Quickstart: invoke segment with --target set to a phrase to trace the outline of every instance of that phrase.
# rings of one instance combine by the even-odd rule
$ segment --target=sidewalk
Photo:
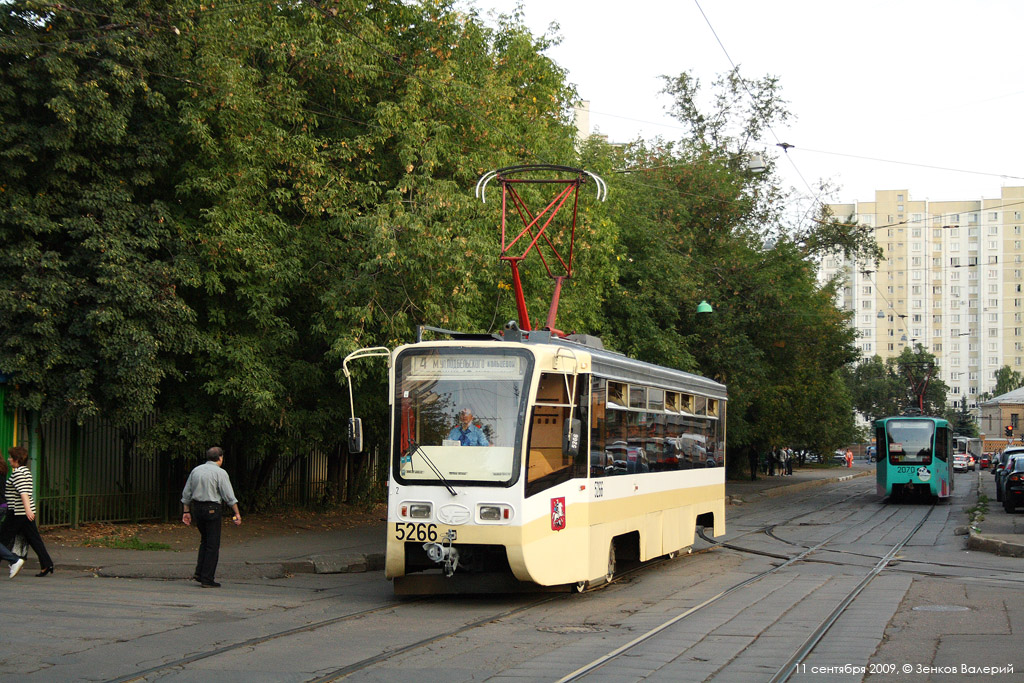
[[[383,568],[387,524],[381,519],[351,528],[303,531],[281,536],[269,536],[222,547],[217,575],[219,579],[280,578],[300,573],[343,573],[379,570]],[[99,576],[108,577],[189,580],[194,570],[198,537],[196,533],[196,545],[181,551],[145,551],[47,544],[58,572],[69,570],[90,571]],[[726,482],[727,504],[737,506],[855,477],[874,476],[874,465],[859,460],[852,468],[796,469],[792,476],[765,477],[759,474],[757,480],[730,480]],[[966,484],[970,475],[979,476],[979,491],[989,496],[989,510],[984,519],[969,531],[968,547],[1001,555],[1024,556],[1024,513],[1009,515],[995,501],[993,478],[989,471],[956,475]],[[30,573],[37,566],[34,554],[30,552],[25,572]]]
[[[1001,502],[996,502],[995,479],[990,470],[982,471],[956,475],[961,478],[972,476],[978,476],[978,492],[979,498],[983,493],[988,499],[988,508],[983,520],[975,522],[968,532],[968,547],[972,549],[1012,557],[1024,557],[1024,513],[1018,512],[1011,514],[1005,511]]]
[[[862,476],[874,476],[874,465],[861,460],[854,463],[853,468],[836,467],[832,468],[796,468],[791,476],[766,476],[758,473],[758,480],[726,480],[727,505],[741,505],[762,498],[769,498],[788,494],[805,489]]]

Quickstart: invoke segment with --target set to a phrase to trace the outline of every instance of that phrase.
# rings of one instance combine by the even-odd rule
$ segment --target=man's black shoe
[[[201,587],[206,588],[218,588],[222,585],[218,582],[212,581],[210,582],[201,582]]]
[[[192,577],[192,580],[197,582],[201,582],[201,580],[198,574],[194,574]]]

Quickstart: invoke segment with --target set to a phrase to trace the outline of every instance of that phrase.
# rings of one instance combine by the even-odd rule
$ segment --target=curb
[[[385,564],[385,553],[350,554],[342,556],[320,555],[299,560],[270,562],[235,562],[221,563],[218,568],[218,578],[234,579],[263,578],[274,579],[296,574],[325,574],[358,573],[382,570]],[[127,578],[176,580],[191,578],[192,565],[177,564],[171,565],[148,564],[144,565],[123,563],[100,565],[76,562],[58,564],[60,570],[90,572],[97,576],[108,578]]]
[[[968,535],[967,544],[968,548],[1002,556],[1015,557],[1024,557],[1024,545],[995,538],[986,536],[976,532],[972,529]]]

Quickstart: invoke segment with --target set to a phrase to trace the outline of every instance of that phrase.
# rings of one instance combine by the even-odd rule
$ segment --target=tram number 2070
[[[396,526],[396,540],[421,541],[436,541],[438,537],[436,524],[410,523],[398,523]]]

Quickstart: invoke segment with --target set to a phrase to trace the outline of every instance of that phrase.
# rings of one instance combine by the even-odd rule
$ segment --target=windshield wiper
[[[409,447],[405,452],[403,456],[411,461],[412,455],[418,451],[425,462],[432,471],[445,486],[452,496],[457,496],[457,492],[432,461],[419,444],[414,441],[410,441]]]

